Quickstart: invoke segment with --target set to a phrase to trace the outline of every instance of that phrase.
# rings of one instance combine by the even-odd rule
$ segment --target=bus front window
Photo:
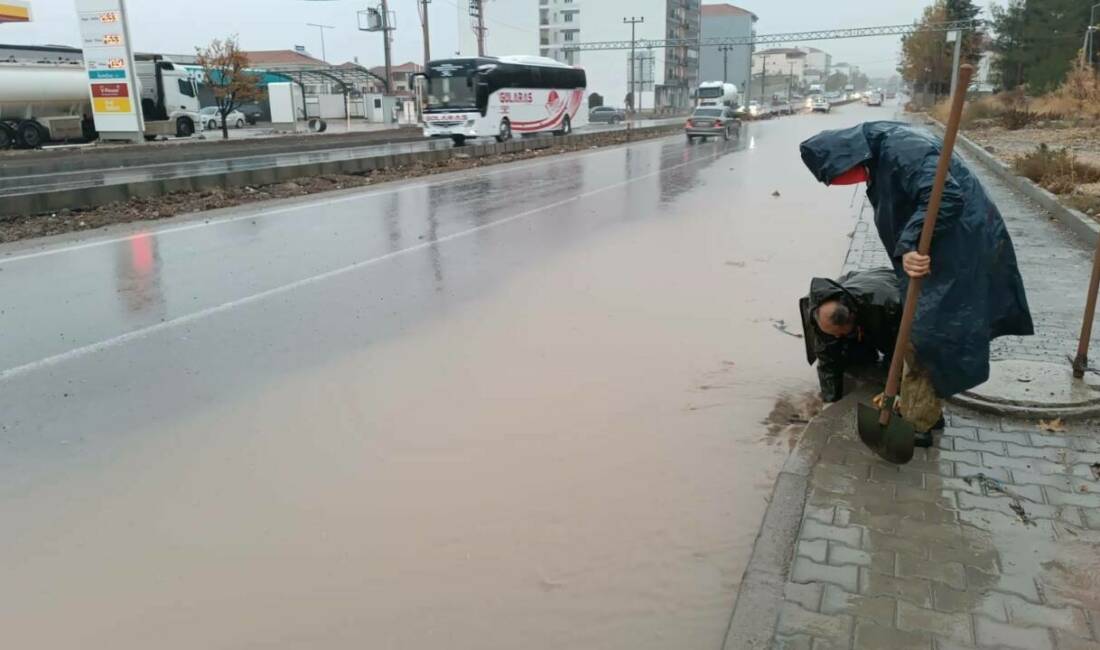
[[[428,78],[428,108],[451,109],[469,109],[476,108],[476,90],[469,77],[433,77]]]

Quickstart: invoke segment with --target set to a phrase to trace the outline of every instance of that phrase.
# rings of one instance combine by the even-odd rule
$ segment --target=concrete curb
[[[310,163],[160,180],[154,180],[81,188],[8,195],[3,198],[3,214],[0,218],[56,212],[63,209],[92,208],[137,197],[151,198],[175,192],[200,191],[249,185],[266,185],[298,178],[331,174],[352,174],[418,163],[441,162],[456,157],[480,158],[509,153],[546,149],[565,142],[584,142],[621,131],[569,135],[562,137],[540,137],[502,143],[482,144],[457,148],[366,157],[328,162]],[[677,128],[666,124],[632,129],[632,133],[644,136]]]
[[[1100,234],[1100,223],[1083,213],[1062,204],[1056,196],[1028,179],[1017,175],[1012,168],[960,132],[957,144],[965,153],[979,161],[1012,189],[1028,197],[1050,213],[1067,227],[1078,237],[1091,244],[1095,244]],[[942,134],[945,129],[941,123],[929,117],[929,122]]]
[[[723,644],[723,650],[771,649],[775,634],[780,610],[808,494],[810,474],[817,462],[831,432],[840,427],[854,427],[855,403],[871,398],[872,390],[867,386],[861,385],[842,400],[829,406],[808,425],[795,449],[787,458],[777,478],[740,585]]]

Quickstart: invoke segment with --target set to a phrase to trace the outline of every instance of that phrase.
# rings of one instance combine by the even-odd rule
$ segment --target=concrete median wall
[[[571,134],[563,137],[542,137],[429,151],[395,154],[229,172],[170,179],[152,180],[94,187],[17,194],[4,197],[0,209],[0,218],[56,212],[65,209],[87,209],[135,198],[153,198],[176,192],[203,191],[244,186],[261,186],[306,177],[336,174],[354,174],[424,163],[442,163],[454,157],[482,158],[511,153],[547,149],[561,144],[595,142],[599,139],[622,131]],[[633,133],[648,136],[671,130],[667,124],[633,129]]]

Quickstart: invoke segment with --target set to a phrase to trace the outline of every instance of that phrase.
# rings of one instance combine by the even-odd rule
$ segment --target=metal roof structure
[[[904,36],[919,32],[976,31],[985,23],[979,20],[937,23],[923,25],[913,24],[880,26],[756,35],[739,37],[719,37],[696,39],[639,39],[634,41],[626,40],[580,43],[567,43],[551,45],[546,47],[568,51],[623,50],[636,49],[714,46],[727,45],[761,45],[810,41],[897,35]]]
[[[255,70],[261,70],[270,74],[283,77],[302,86],[306,84],[329,84],[334,83],[339,86],[344,94],[366,85],[372,80],[381,82],[388,89],[389,85],[383,76],[378,75],[365,67],[354,64],[344,64],[339,66],[321,66],[306,68],[296,65],[275,65],[257,66]]]

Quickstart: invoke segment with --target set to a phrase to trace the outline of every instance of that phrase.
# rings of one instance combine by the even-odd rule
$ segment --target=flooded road
[[[746,126],[739,142],[689,145],[679,137],[252,209],[145,230],[136,225],[93,240],[56,240],[43,248],[0,248],[5,343],[0,356],[0,625],[11,647],[145,649],[298,648],[609,649],[718,648],[775,473],[791,445],[785,425],[812,410],[816,381],[798,338],[797,302],[813,275],[835,275],[849,240],[851,192],[825,190],[800,167],[796,143],[817,131],[890,115],[854,105],[825,116],[801,116]]]

